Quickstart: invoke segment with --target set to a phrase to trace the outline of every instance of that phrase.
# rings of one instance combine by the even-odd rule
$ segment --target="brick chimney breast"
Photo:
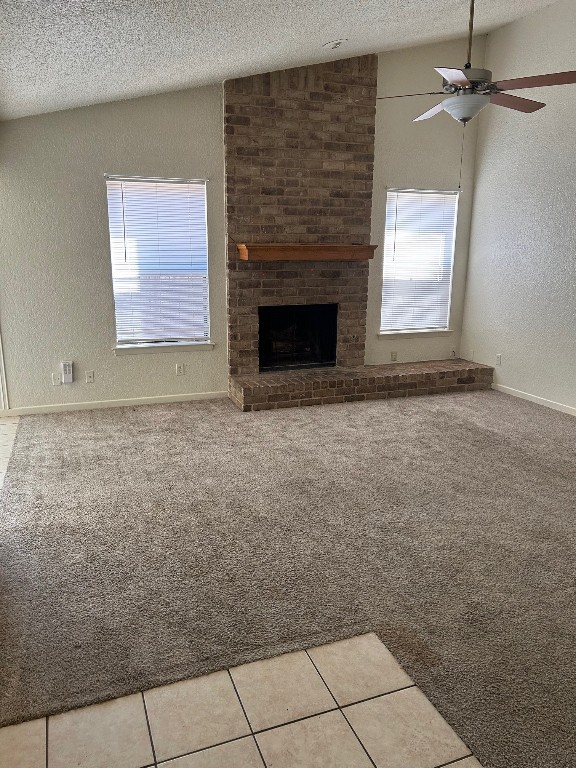
[[[348,368],[364,364],[368,278],[368,261],[338,261],[262,262],[240,261],[236,243],[370,244],[377,68],[377,56],[370,55],[227,81],[224,88],[225,128],[226,202],[228,237],[228,286],[229,370],[231,375],[258,374],[258,306],[338,303],[337,364]]]

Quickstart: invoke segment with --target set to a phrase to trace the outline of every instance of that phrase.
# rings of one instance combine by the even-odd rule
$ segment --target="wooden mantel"
[[[343,244],[293,244],[261,243],[236,244],[241,260],[252,261],[346,261],[367,260],[373,258],[376,245]]]

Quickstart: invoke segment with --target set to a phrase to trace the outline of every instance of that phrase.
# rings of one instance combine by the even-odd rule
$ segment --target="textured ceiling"
[[[239,76],[457,37],[467,33],[468,0],[214,0],[0,0],[0,117],[5,119],[212,83]],[[549,4],[551,0],[477,0],[477,32],[487,31]],[[348,41],[334,52],[321,47],[325,42],[345,37]],[[464,65],[465,51],[460,62],[437,62],[441,65]]]

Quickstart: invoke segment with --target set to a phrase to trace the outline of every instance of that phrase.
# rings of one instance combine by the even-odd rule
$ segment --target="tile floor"
[[[4,480],[14,441],[18,425],[19,417],[0,417],[0,490],[3,486]]]
[[[198,768],[389,768],[482,768],[469,750],[404,671],[374,633],[241,666],[41,719],[0,729],[0,766],[15,768]]]

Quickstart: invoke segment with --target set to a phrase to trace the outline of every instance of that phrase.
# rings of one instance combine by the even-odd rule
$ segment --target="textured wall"
[[[445,112],[427,121],[412,123],[413,119],[441,100],[443,96],[423,96],[400,99],[378,100],[377,107],[372,230],[372,242],[380,244],[370,267],[366,360],[367,364],[390,363],[392,351],[396,351],[400,362],[448,358],[453,350],[458,351],[466,274],[470,212],[473,188],[474,158],[477,127],[473,120],[466,128],[456,244],[450,327],[453,333],[379,334],[382,280],[383,243],[386,193],[387,188],[458,189],[463,128]],[[379,54],[378,94],[384,96],[440,90],[441,78],[434,70],[435,66],[463,66],[466,53],[466,41],[459,40],[422,47]],[[475,65],[482,66],[484,50],[484,37],[474,42],[473,60]]]
[[[494,364],[497,353],[502,355],[502,365],[496,368],[496,383],[544,399],[576,408],[576,240],[574,218],[576,207],[576,85],[522,91],[518,94],[546,102],[548,107],[529,116],[497,107],[486,109],[481,116],[468,284],[461,353],[483,363]],[[576,15],[573,0],[564,0],[489,35],[486,63],[498,79],[575,69]]]
[[[229,358],[231,374],[251,374],[258,371],[258,305],[339,302],[337,363],[349,366],[363,364],[364,358],[368,265],[364,262],[240,262],[235,242],[350,243],[370,243],[377,57],[367,56],[239,79],[225,83],[226,202],[229,242]]]
[[[17,407],[220,391],[226,389],[225,262],[223,179],[222,87],[217,86],[21,119],[0,124],[0,206],[2,253],[0,264],[0,318],[11,408]],[[211,322],[215,349],[121,356],[114,356],[115,332],[104,173],[148,176],[208,178],[208,203]],[[95,370],[95,384],[85,384],[81,378],[71,385],[52,387],[50,377],[62,359],[73,359],[78,375],[87,369]],[[175,377],[175,362],[187,364],[186,376]]]

